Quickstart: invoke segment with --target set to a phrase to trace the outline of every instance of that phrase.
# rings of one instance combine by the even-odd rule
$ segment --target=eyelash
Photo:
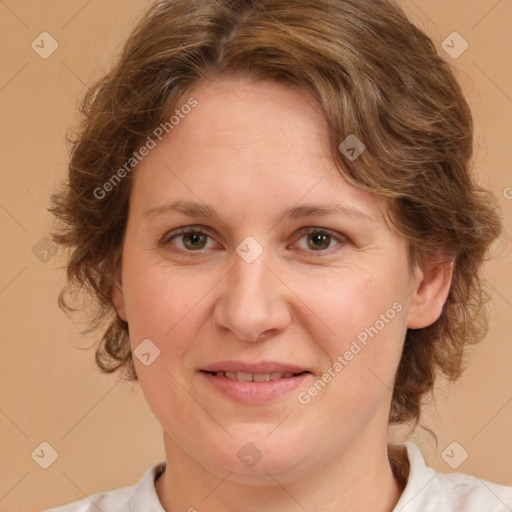
[[[299,237],[297,241],[308,235],[317,234],[327,235],[331,237],[331,239],[338,242],[338,248],[332,248],[324,250],[320,249],[316,251],[304,249],[315,257],[322,257],[323,255],[330,254],[346,244],[350,241],[345,237],[325,228],[313,227],[304,227],[299,230]],[[171,244],[171,240],[177,237],[189,234],[199,234],[204,235],[212,239],[207,230],[200,226],[188,226],[165,235],[159,245],[164,246]],[[196,251],[193,251],[185,249],[177,249],[181,251],[192,254],[196,253],[203,254],[206,249],[200,249]]]

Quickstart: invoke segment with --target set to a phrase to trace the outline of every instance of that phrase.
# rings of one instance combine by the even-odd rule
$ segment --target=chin
[[[301,475],[306,475],[308,471],[305,466],[308,450],[307,441],[291,435],[287,435],[287,431],[283,429],[279,434],[275,431],[269,435],[275,427],[275,423],[270,429],[268,424],[262,425],[246,425],[239,425],[238,433],[204,451],[215,458],[210,457],[208,463],[201,463],[206,467],[211,465],[211,470],[221,478],[225,478],[226,474],[230,473],[229,480],[254,485],[275,485],[275,481],[272,477],[285,481],[297,478]],[[247,427],[244,432],[243,426]]]

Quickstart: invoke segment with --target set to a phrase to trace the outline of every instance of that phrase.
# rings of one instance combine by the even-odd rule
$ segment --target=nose
[[[233,267],[223,280],[215,306],[213,315],[215,326],[225,334],[227,333],[240,340],[255,342],[261,341],[284,331],[290,324],[291,318],[289,307],[288,295],[289,291],[283,282],[279,279],[278,272],[270,268],[271,262],[265,251],[256,260],[250,264],[237,254],[234,257],[235,261]]]

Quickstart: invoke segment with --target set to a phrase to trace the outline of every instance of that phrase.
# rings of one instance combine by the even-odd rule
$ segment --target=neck
[[[286,480],[269,475],[267,482],[254,485],[238,482],[228,473],[222,477],[209,471],[186,453],[164,433],[167,463],[165,471],[156,482],[156,488],[159,499],[166,512],[182,510],[192,512],[206,508],[211,512],[237,512],[242,509],[247,512],[258,512],[263,509],[269,512],[295,512],[299,510],[330,512],[361,512],[369,510],[376,512],[391,512],[397,503],[406,483],[394,475],[388,452],[387,440],[369,443],[352,443],[350,450],[329,461],[315,472],[293,480]]]

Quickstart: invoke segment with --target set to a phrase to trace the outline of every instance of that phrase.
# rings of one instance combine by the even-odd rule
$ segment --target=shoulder
[[[453,473],[449,474],[439,473],[433,469],[426,466],[420,449],[413,442],[409,442],[404,445],[407,452],[410,468],[406,486],[402,495],[394,511],[407,512],[462,512],[508,512],[512,511],[512,487],[505,486],[462,473]]]
[[[128,512],[135,510],[139,507],[145,507],[156,512],[163,511],[159,502],[154,483],[165,467],[165,462],[160,462],[150,467],[136,485],[116,489],[109,491],[96,493],[78,501],[54,508],[48,509],[42,512],[98,512],[99,509],[103,512]]]

